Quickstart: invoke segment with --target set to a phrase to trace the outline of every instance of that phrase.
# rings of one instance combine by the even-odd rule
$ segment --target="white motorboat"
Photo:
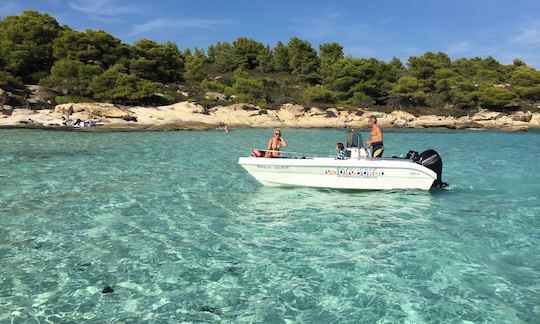
[[[442,160],[435,150],[428,150],[420,154],[410,151],[405,158],[369,158],[367,149],[361,146],[362,141],[360,135],[350,129],[348,138],[347,149],[348,158],[341,160],[330,157],[306,157],[300,152],[280,152],[282,158],[267,158],[254,156],[246,157],[240,157],[238,163],[251,175],[263,185],[272,186],[300,186],[324,188],[368,190],[404,189],[415,189],[428,190],[435,187],[442,187],[446,185],[442,181]]]

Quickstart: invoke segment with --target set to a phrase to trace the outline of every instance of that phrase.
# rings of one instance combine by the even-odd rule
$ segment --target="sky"
[[[48,13],[60,22],[78,30],[93,29],[105,30],[128,44],[142,38],[149,38],[160,42],[175,41],[181,49],[197,47],[204,48],[219,41],[233,41],[239,37],[249,37],[272,46],[279,40],[286,42],[293,36],[310,41],[314,46],[334,41],[343,45],[345,54],[357,57],[372,57],[388,61],[395,56],[406,62],[408,57],[422,54],[428,51],[447,53],[453,60],[460,57],[491,56],[505,64],[511,63],[514,58],[519,58],[531,66],[540,69],[540,0],[364,0],[308,1],[258,0],[200,1],[170,0],[151,1],[135,0],[0,0],[0,17],[19,14],[28,8]]]

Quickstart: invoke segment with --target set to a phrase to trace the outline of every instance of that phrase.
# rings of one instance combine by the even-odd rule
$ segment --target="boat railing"
[[[280,158],[287,158],[302,159],[318,157],[330,157],[327,153],[316,152],[294,151],[271,150],[265,149],[257,149],[251,148],[251,156],[256,157],[265,157],[267,152],[274,153],[278,153]]]
[[[278,153],[278,156],[273,156],[273,158],[303,159],[322,158],[335,158],[335,154],[331,155],[327,153],[315,152],[289,151],[274,150],[258,149],[250,149],[251,157],[262,158],[266,157],[266,152]],[[365,148],[361,147],[359,148],[352,148],[347,150],[348,155],[347,160],[352,160],[371,159],[368,152]]]
[[[276,153],[277,157],[286,158],[290,158],[301,159],[319,157],[334,157],[334,155],[328,155],[328,153],[314,152],[292,151],[272,150],[264,149],[260,149],[250,148],[251,156],[254,157],[265,157],[267,152]],[[346,149],[347,155],[349,159],[364,159],[369,156],[367,149],[364,147],[361,134],[357,133],[354,129],[349,129],[347,136],[347,142]]]

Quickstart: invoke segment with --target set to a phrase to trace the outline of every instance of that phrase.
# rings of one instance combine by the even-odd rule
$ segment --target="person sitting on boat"
[[[372,157],[381,157],[384,151],[383,138],[383,133],[381,127],[377,123],[377,118],[373,116],[368,119],[368,124],[371,128],[370,139],[367,143],[369,149],[370,146],[372,149]]]
[[[274,129],[274,136],[269,140],[267,150],[265,156],[265,157],[270,158],[277,157],[281,157],[281,155],[279,151],[282,146],[286,147],[287,145],[286,141],[284,139],[281,135],[281,132],[279,128]]]
[[[337,143],[336,146],[336,154],[335,159],[341,160],[345,160],[347,157],[345,149],[343,143]]]

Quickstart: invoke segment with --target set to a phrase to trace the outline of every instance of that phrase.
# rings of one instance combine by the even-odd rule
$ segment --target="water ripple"
[[[538,258],[540,238],[540,178],[535,170],[540,156],[539,134],[394,132],[384,133],[389,155],[398,155],[412,149],[436,148],[445,160],[445,180],[451,184],[448,190],[436,192],[402,191],[362,192],[296,188],[261,187],[235,164],[244,147],[265,145],[268,130],[234,130],[226,135],[217,132],[69,133],[20,130],[0,130],[0,322],[314,322],[318,323],[365,322],[395,323],[466,322],[535,323],[540,316],[540,262]],[[288,142],[297,150],[313,151],[313,142],[331,154],[335,143],[343,138],[340,130],[284,130]],[[527,148],[529,158],[514,161]],[[497,143],[507,143],[509,148],[501,150]],[[474,157],[466,147],[477,147]],[[104,287],[112,288],[112,293],[102,293]]]

